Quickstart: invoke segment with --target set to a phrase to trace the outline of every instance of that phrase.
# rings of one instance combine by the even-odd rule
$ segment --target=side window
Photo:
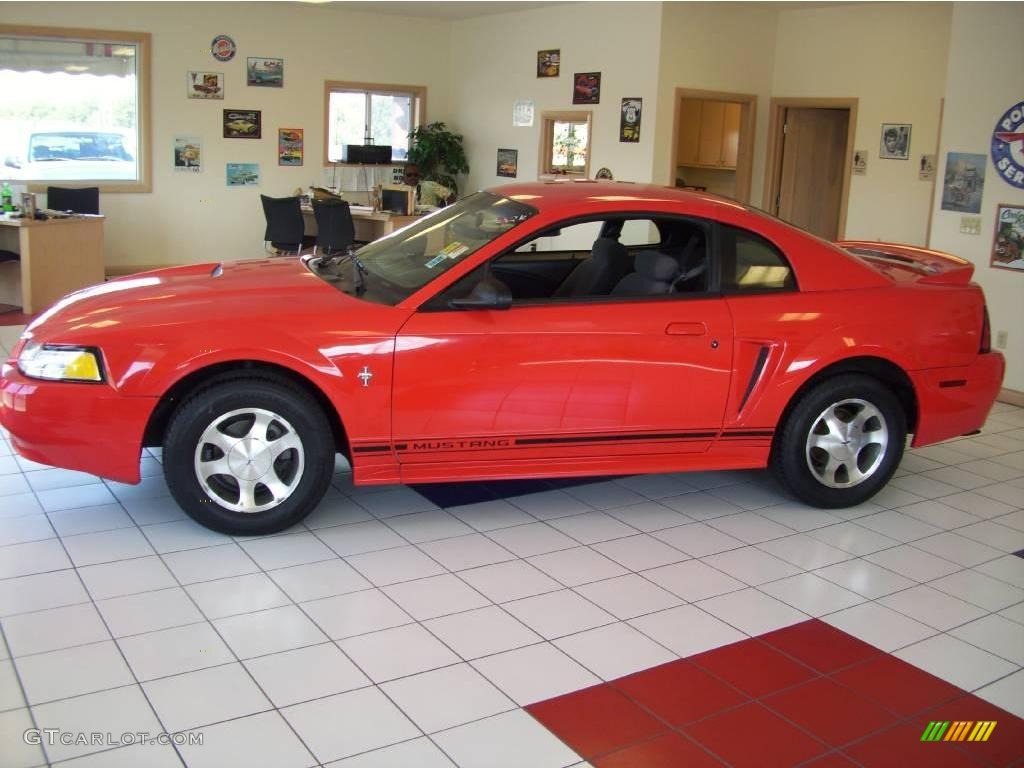
[[[721,286],[724,291],[757,292],[780,290],[793,290],[796,286],[792,269],[779,249],[764,238],[750,231],[724,225],[721,227],[722,239],[722,265]]]

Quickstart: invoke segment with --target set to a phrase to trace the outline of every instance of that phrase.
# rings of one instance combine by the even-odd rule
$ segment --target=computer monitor
[[[403,215],[412,215],[415,211],[415,187],[406,185],[384,185],[381,189],[381,210]]]

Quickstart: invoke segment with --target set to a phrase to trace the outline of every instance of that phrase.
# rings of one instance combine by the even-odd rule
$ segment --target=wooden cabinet
[[[680,109],[679,134],[677,138],[677,164],[704,167],[736,169],[742,104],[741,103],[682,98]]]

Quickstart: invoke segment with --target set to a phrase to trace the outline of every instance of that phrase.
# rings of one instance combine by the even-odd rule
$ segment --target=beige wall
[[[302,3],[127,3],[4,3],[3,23],[143,31],[153,35],[153,192],[147,194],[103,193],[100,206],[106,215],[106,257],[108,265],[176,263],[262,257],[264,220],[258,194],[282,196],[322,178],[323,82],[328,79],[426,85],[429,119],[446,119],[449,115],[448,21],[373,15]],[[223,140],[221,120],[223,108],[262,109],[263,140]],[[282,89],[245,86],[246,56],[269,56],[285,58],[285,83]],[[172,171],[172,145],[175,134],[199,135],[203,141],[204,170],[198,175],[177,174]],[[225,101],[188,100],[184,94],[187,70],[223,71],[226,75]],[[296,169],[277,166],[276,134],[279,127],[305,128],[306,164]],[[228,162],[260,162],[263,179],[260,188],[226,188],[224,165]],[[221,65],[207,51],[216,34],[230,34],[240,48],[234,60]]]
[[[617,180],[649,181],[657,120],[658,29],[662,4],[646,2],[612,2],[606,3],[556,5],[540,9],[455,21],[451,29],[451,113],[458,116],[458,129],[463,133],[471,172],[463,192],[513,180],[496,176],[496,149],[503,148],[519,149],[517,181],[537,180],[541,112],[545,110],[593,110],[591,176],[603,165],[611,169]],[[639,143],[621,143],[617,140],[622,97],[642,97],[643,103],[641,136]],[[602,72],[600,105],[572,105],[573,72]],[[557,48],[562,52],[559,78],[536,78],[536,51]],[[535,101],[536,117],[533,128],[512,126],[513,103],[520,98]]]
[[[952,37],[949,54],[944,121],[938,171],[941,178],[945,170],[946,153],[950,151],[989,154],[991,137],[997,121],[1007,109],[1023,99],[1024,48],[1007,40],[1006,31],[1024,29],[1024,5],[1017,3],[956,3],[953,9]],[[979,237],[959,233],[961,213],[941,211],[941,189],[934,202],[931,246],[972,260],[976,266],[975,279],[986,291],[994,338],[997,330],[1008,331],[1006,387],[1024,393],[1024,274],[990,267],[997,203],[1024,206],[1024,191],[1004,181],[988,159],[981,211],[982,230]]]
[[[655,147],[651,177],[657,183],[674,183],[674,169],[670,169],[672,146],[675,141],[673,129],[675,87],[755,94],[759,97],[757,106],[752,194],[751,202],[759,206],[764,172],[768,105],[770,96],[775,55],[775,33],[779,13],[771,3],[708,3],[666,2],[663,6],[660,36],[661,53],[658,77],[658,112]]]
[[[855,148],[868,150],[867,175],[852,177],[847,218],[846,237],[925,245],[932,184],[918,179],[920,154],[935,154],[941,102],[944,92],[952,4],[946,3],[878,3],[782,11],[779,19],[772,90],[774,97],[854,97],[859,99]],[[881,123],[912,124],[910,160],[879,159]]]

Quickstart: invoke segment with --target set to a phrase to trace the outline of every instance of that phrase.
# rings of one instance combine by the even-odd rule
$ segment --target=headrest
[[[679,266],[675,259],[663,253],[652,251],[645,251],[636,256],[636,271],[648,279],[660,282],[670,281],[679,273]]]
[[[591,253],[591,257],[599,259],[621,258],[626,251],[625,247],[614,238],[600,237],[594,243]]]

